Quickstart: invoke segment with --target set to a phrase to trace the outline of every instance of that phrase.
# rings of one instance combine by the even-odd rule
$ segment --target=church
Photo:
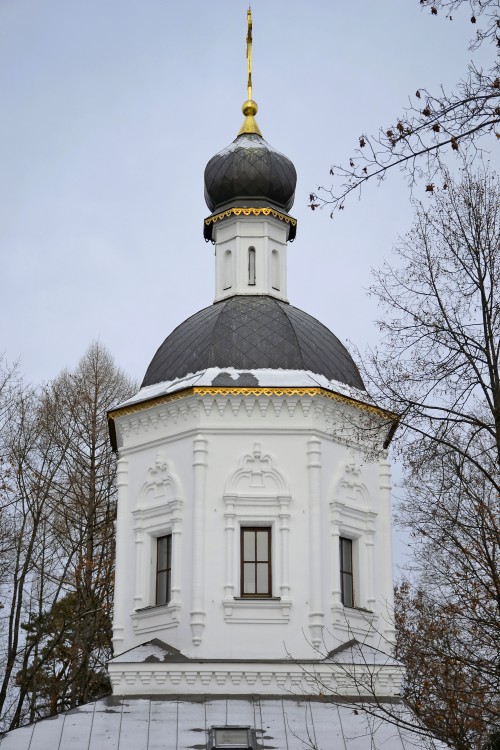
[[[110,436],[118,458],[118,504],[116,524],[116,577],[113,628],[114,656],[108,665],[113,695],[5,734],[0,742],[0,750],[160,749],[215,748],[351,750],[378,748],[397,750],[421,745],[417,736],[403,729],[407,719],[398,697],[404,673],[393,657],[391,525],[391,482],[387,450],[397,419],[372,402],[350,353],[324,325],[289,302],[287,294],[287,244],[295,239],[298,224],[291,214],[297,177],[293,163],[265,141],[256,122],[257,106],[252,95],[252,21],[248,11],[248,95],[243,107],[244,121],[235,140],[209,160],[205,170],[205,199],[210,213],[203,223],[203,238],[215,248],[215,291],[213,304],[191,316],[167,336],[149,364],[139,393],[109,411]]]

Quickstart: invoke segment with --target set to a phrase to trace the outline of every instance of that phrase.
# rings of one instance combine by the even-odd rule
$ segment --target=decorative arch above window
[[[290,586],[288,581],[289,571],[289,506],[291,499],[288,482],[282,472],[277,469],[275,460],[270,454],[262,452],[260,443],[255,442],[252,451],[240,455],[237,468],[228,477],[224,493],[225,515],[226,571],[223,603],[225,612],[225,620],[229,623],[288,622],[290,617]],[[255,597],[240,583],[242,576],[242,565],[251,563],[251,551],[242,553],[241,544],[252,541],[251,536],[255,534],[255,546],[259,541],[259,536],[267,536],[267,557],[255,552],[255,567],[258,575],[259,560],[267,565],[266,570],[272,577],[263,596],[259,597],[259,587],[256,586]]]
[[[241,456],[238,463],[238,467],[230,476],[226,484],[225,495],[234,493],[241,494],[248,493],[253,494],[257,492],[270,496],[283,495],[290,496],[288,484],[282,473],[276,468],[275,461],[270,454],[263,454],[260,443],[256,442],[251,453],[246,453]]]
[[[153,504],[169,502],[179,497],[179,479],[173,471],[170,463],[165,459],[161,453],[158,453],[154,462],[148,469],[146,475],[146,480],[143,485],[141,491],[141,498],[149,504]],[[144,501],[139,505],[144,507]]]

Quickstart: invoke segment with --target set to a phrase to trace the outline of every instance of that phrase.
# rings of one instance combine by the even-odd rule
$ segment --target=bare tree
[[[47,586],[48,570],[61,569],[56,552],[44,533],[48,518],[48,496],[53,478],[58,469],[60,458],[52,443],[44,441],[43,452],[40,451],[41,432],[37,417],[38,401],[36,392],[17,381],[9,390],[8,399],[4,400],[5,420],[0,434],[2,477],[2,486],[0,494],[0,515],[2,526],[2,629],[0,645],[2,652],[2,670],[0,674],[0,715],[3,721],[15,711],[13,707],[18,698],[18,692],[15,688],[17,670],[25,652],[24,621],[35,611],[48,606],[57,594],[57,586]]]
[[[9,727],[83,703],[109,690],[104,664],[111,654],[111,608],[114,570],[115,462],[108,440],[106,413],[109,406],[129,395],[134,387],[101,345],[94,343],[73,371],[65,371],[44,389],[19,389],[18,399],[12,402],[3,433],[5,490],[2,496],[2,516],[10,526],[10,564],[3,588],[6,616],[5,656],[0,686],[0,714]]]
[[[32,662],[24,674],[33,684],[33,677],[43,677],[43,691],[48,711],[61,710],[83,703],[103,692],[104,684],[109,689],[105,666],[111,654],[111,614],[114,574],[114,526],[116,497],[115,480],[115,458],[109,443],[106,414],[110,405],[127,397],[134,389],[133,384],[116,366],[108,352],[99,343],[93,343],[73,372],[65,371],[46,389],[41,399],[40,418],[46,434],[58,447],[62,460],[52,483],[50,498],[51,530],[65,565],[62,587],[65,593],[49,611],[30,623],[29,641],[40,642],[39,664]]]
[[[416,550],[415,567],[419,582],[418,591],[399,590],[399,628],[398,653],[408,666],[407,701],[436,735],[458,748],[482,745],[500,729],[500,365],[500,187],[497,177],[483,170],[476,175],[465,171],[459,185],[446,176],[447,189],[436,192],[429,208],[418,207],[414,228],[398,243],[396,262],[382,266],[372,291],[385,309],[385,317],[379,324],[384,337],[381,346],[367,357],[365,375],[378,402],[401,415],[397,443],[405,467],[405,495],[401,508],[401,519],[412,534]]]
[[[468,750],[472,747],[485,747],[498,730],[499,711],[498,698],[498,675],[496,667],[487,660],[495,651],[493,644],[482,641],[491,634],[491,629],[482,627],[480,618],[463,617],[468,604],[435,599],[428,590],[414,589],[406,582],[396,589],[396,620],[398,635],[396,654],[406,665],[406,678],[404,686],[404,699],[414,713],[435,736],[458,750]]]
[[[321,656],[332,666],[332,681],[318,679],[313,670],[309,676],[315,693],[324,699],[337,699],[334,676],[341,670],[353,691],[353,709],[393,723],[403,731],[410,731],[424,742],[436,738],[459,750],[482,749],[497,750],[500,739],[500,252],[500,185],[497,177],[483,170],[473,174],[466,169],[459,184],[445,174],[446,188],[433,193],[430,207],[418,206],[414,227],[398,244],[393,262],[382,265],[371,292],[379,301],[385,314],[379,325],[383,335],[380,346],[364,358],[363,375],[374,401],[400,417],[393,445],[403,461],[405,479],[400,518],[412,536],[415,550],[412,582],[396,587],[396,657],[406,668],[401,695],[403,702],[391,704],[381,697],[378,677],[391,663],[389,643],[382,646],[385,656],[374,653],[367,644],[354,641]]]
[[[358,193],[366,182],[383,180],[391,169],[399,168],[405,171],[411,186],[419,178],[426,177],[426,190],[431,193],[435,188],[434,180],[441,172],[443,155],[455,152],[464,155],[500,138],[500,67],[496,58],[488,70],[484,70],[471,62],[466,75],[450,93],[444,89],[433,93],[424,88],[417,90],[397,120],[389,126],[381,127],[376,135],[361,134],[354,152],[346,164],[334,164],[330,170],[333,185],[321,187],[311,195],[309,204],[312,210],[329,205],[332,217],[336,209],[344,209],[345,200],[353,191]],[[485,41],[498,48],[500,41],[500,11],[498,0],[420,0],[420,5],[430,10],[431,15],[444,15],[453,20],[453,13],[464,7],[470,9],[470,21],[477,30],[471,45],[472,51]],[[480,141],[482,136],[489,137],[490,141]]]

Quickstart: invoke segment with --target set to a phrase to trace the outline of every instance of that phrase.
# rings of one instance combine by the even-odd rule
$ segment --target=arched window
[[[226,250],[224,255],[223,266],[223,290],[231,288],[232,284],[232,255],[231,250]]]
[[[256,252],[254,247],[249,247],[248,252],[248,285],[256,285]]]
[[[276,290],[280,291],[280,275],[279,258],[279,254],[277,250],[272,250],[272,257],[271,261],[272,265],[271,271],[272,275],[272,287]]]

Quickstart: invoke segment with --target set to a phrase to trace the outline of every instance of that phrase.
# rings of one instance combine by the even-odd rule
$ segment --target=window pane
[[[265,531],[260,531],[256,532],[257,540],[257,560],[267,562],[268,560],[269,535],[267,530]]]
[[[251,531],[243,530],[244,548],[244,561],[255,561],[255,532]]]
[[[171,570],[170,567],[167,571],[166,593],[166,603],[170,602],[171,596]]]
[[[167,572],[166,570],[157,574],[157,583],[156,604],[160,605],[168,603],[167,578]]]
[[[352,572],[352,540],[348,539],[341,538],[341,569],[346,572]]]
[[[230,747],[239,746],[246,748],[249,746],[248,733],[246,729],[240,729],[229,728],[225,729],[218,729],[215,731],[216,743],[217,747],[222,747],[226,746]]]
[[[168,566],[168,541],[169,537],[166,536],[158,538],[157,543],[157,570],[165,570]]]
[[[352,582],[352,576],[346,573],[342,573],[342,603],[347,607],[353,607],[354,605],[353,587]]]
[[[257,593],[261,594],[265,594],[269,593],[268,576],[269,567],[267,563],[257,563]]]
[[[244,563],[244,593],[249,594],[256,593],[255,584],[255,563]]]

